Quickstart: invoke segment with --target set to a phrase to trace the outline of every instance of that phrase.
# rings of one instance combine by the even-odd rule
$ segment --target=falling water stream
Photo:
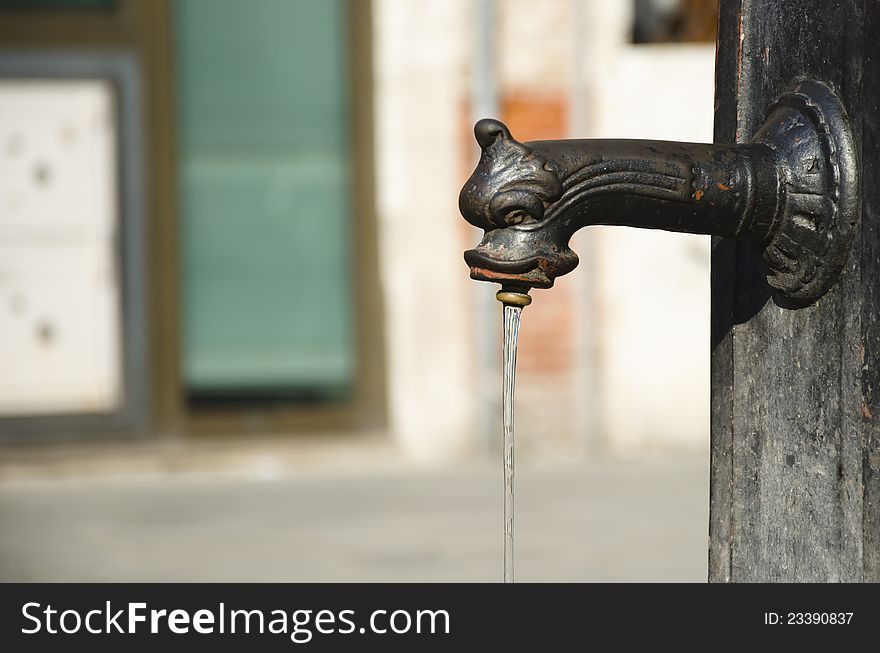
[[[516,353],[522,306],[505,304],[503,308],[503,383],[502,388],[504,493],[503,497],[504,540],[503,550],[504,572],[504,583],[514,583],[514,398]]]

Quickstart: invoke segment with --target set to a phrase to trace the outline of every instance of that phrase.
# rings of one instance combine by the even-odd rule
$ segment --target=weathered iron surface
[[[748,142],[779,94],[798,80],[810,77],[826,80],[846,106],[860,163],[862,206],[851,249],[838,283],[815,304],[797,311],[786,310],[771,299],[760,270],[760,260],[746,243],[718,238],[712,244],[712,438],[709,579],[713,581],[880,581],[880,282],[880,23],[880,4],[874,0],[722,0],[721,5],[716,69],[715,142]]]
[[[779,96],[749,144],[719,145],[637,140],[571,140],[519,143],[501,122],[485,118],[475,125],[475,135],[482,149],[480,162],[460,194],[460,209],[465,219],[486,231],[481,244],[464,254],[473,278],[501,283],[505,288],[551,288],[555,278],[573,270],[579,260],[568,244],[573,233],[586,225],[619,225],[747,239],[763,257],[767,282],[791,306],[807,305],[817,300],[835,283],[845,263],[859,215],[859,197],[857,163],[849,121],[836,95],[824,84],[805,80]]]

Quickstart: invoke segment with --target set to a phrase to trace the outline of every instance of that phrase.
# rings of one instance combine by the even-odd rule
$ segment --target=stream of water
[[[504,305],[503,312],[503,383],[502,387],[504,492],[503,496],[504,542],[503,549],[504,583],[514,583],[514,400],[516,353],[522,306]]]

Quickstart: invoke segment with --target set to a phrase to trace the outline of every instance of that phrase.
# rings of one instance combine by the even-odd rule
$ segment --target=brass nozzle
[[[502,287],[502,289],[496,293],[496,299],[505,305],[509,305],[523,307],[527,306],[532,302],[532,298],[528,295],[527,291],[516,289]]]

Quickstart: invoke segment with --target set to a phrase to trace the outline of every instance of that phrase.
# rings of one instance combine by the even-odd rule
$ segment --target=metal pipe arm
[[[551,287],[555,278],[573,270],[579,259],[568,244],[576,230],[589,225],[615,225],[748,239],[763,256],[770,285],[789,299],[804,305],[815,301],[834,284],[845,262],[858,213],[858,178],[855,153],[848,121],[836,96],[825,85],[805,81],[779,99],[750,144],[718,145],[639,140],[574,140],[517,142],[501,122],[485,118],[475,125],[475,136],[482,149],[480,162],[460,194],[460,209],[466,219],[486,232],[480,245],[464,254],[473,278],[522,289]]]

